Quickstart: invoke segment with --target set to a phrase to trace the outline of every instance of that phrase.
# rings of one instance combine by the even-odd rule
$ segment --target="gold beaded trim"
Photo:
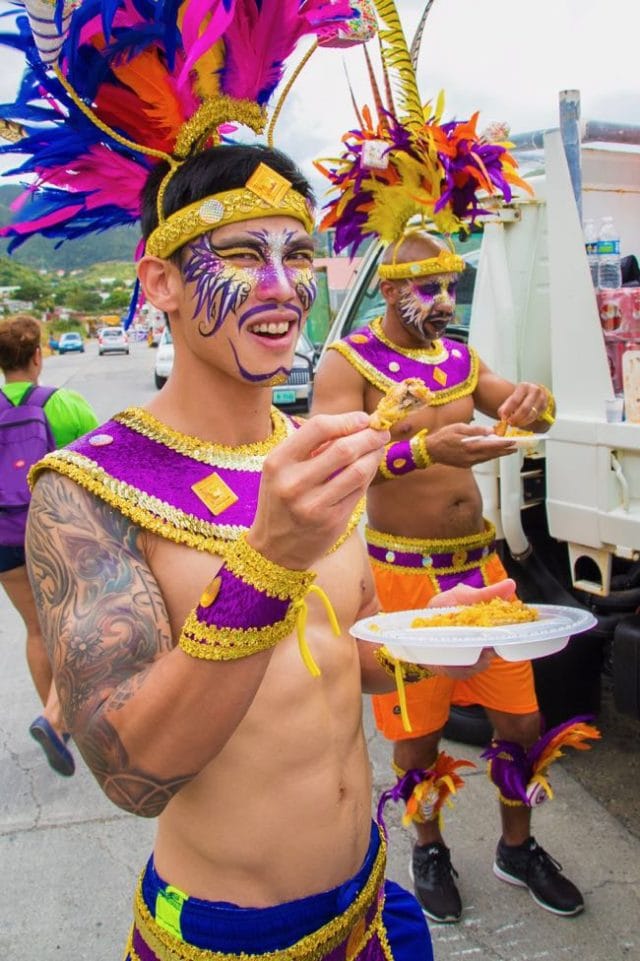
[[[453,553],[458,550],[470,550],[491,545],[495,537],[495,527],[489,521],[485,521],[485,530],[479,533],[457,538],[436,539],[411,538],[400,535],[395,535],[375,530],[367,526],[364,531],[367,542],[375,546],[403,552],[412,552],[425,554],[440,553]]]
[[[113,478],[94,461],[71,450],[62,449],[50,453],[30,469],[28,477],[30,486],[34,485],[42,472],[51,469],[73,481],[114,508],[141,528],[171,541],[219,556],[224,556],[230,542],[235,541],[248,528],[238,525],[213,524],[185,512],[131,485]],[[362,498],[356,507],[344,532],[326,554],[331,554],[346,542],[358,525],[366,507],[366,499]]]
[[[386,859],[386,843],[381,833],[380,847],[370,875],[361,892],[341,915],[289,947],[256,955],[234,954],[199,948],[180,940],[159,925],[151,915],[142,895],[142,875],[138,882],[134,902],[134,923],[144,941],[160,961],[261,961],[322,961],[336,948],[346,940],[359,923],[363,922],[367,911],[375,899],[379,898],[376,914],[354,954],[355,958],[373,934],[381,936],[383,931],[382,916],[385,898],[379,892],[383,884]],[[132,951],[131,958],[136,958]]]
[[[224,661],[244,658],[276,646],[279,642],[292,633],[296,625],[299,613],[297,608],[292,605],[281,620],[265,627],[225,628],[203,624],[198,618],[195,611],[190,612],[183,625],[179,639],[179,646],[188,656],[211,661]]]
[[[439,339],[430,347],[407,348],[396,345],[386,335],[383,328],[383,318],[380,316],[373,320],[370,326],[372,331],[376,337],[390,349],[417,362],[433,365],[440,363],[444,363],[449,357],[449,352],[443,343]]]
[[[395,679],[396,677],[396,665],[399,665],[402,674],[402,678],[405,683],[415,683],[435,676],[427,667],[398,659],[393,657],[384,646],[374,650],[374,656],[387,675]]]
[[[261,472],[265,456],[295,430],[291,422],[275,406],[271,411],[272,433],[266,440],[236,447],[231,447],[204,441],[194,436],[183,434],[165,425],[144,409],[131,407],[124,410],[113,418],[139,434],[189,458],[213,467],[221,467],[232,470],[252,471]]]
[[[426,445],[426,440],[428,433],[428,429],[424,428],[415,434],[410,440],[410,444],[414,459],[417,469],[426,469],[435,463],[429,452]]]
[[[295,570],[283,567],[271,561],[250,545],[243,534],[226,554],[226,567],[232,574],[261,592],[281,600],[295,600],[306,593],[316,576],[314,572],[306,570]]]
[[[267,201],[249,189],[244,188],[221,192],[202,199],[170,215],[151,233],[146,242],[146,253],[163,258],[167,258],[186,243],[221,226],[256,218],[276,216],[288,216],[300,221],[307,232],[312,233],[314,226],[314,217],[307,199],[291,187],[283,197],[275,203]]]
[[[378,273],[381,279],[395,280],[408,279],[415,279],[425,276],[450,273],[461,273],[465,268],[465,262],[463,258],[446,250],[442,249],[437,256],[419,261],[406,262],[402,263],[382,264],[378,267]]]
[[[344,357],[365,379],[383,393],[388,393],[391,388],[397,385],[397,381],[386,376],[379,369],[356,353],[346,341],[338,341],[331,344],[328,349],[334,349]],[[479,369],[479,358],[474,348],[468,348],[470,355],[470,368],[468,376],[462,381],[448,389],[438,390],[432,390],[430,398],[430,407],[440,406],[469,395],[476,389]],[[398,353],[403,352],[389,342],[389,346]]]
[[[179,509],[131,485],[114,478],[92,460],[71,450],[61,449],[47,455],[32,468],[29,474],[29,482],[32,487],[43,471],[50,469],[67,477],[120,512],[138,526],[171,541],[217,555],[224,554],[229,541],[235,541],[246,529],[238,525],[211,524]]]

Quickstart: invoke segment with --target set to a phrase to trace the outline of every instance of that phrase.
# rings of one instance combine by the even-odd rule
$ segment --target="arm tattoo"
[[[152,664],[173,648],[168,616],[162,595],[143,555],[140,529],[107,505],[64,478],[49,472],[37,482],[31,503],[26,543],[27,563],[40,621],[65,718],[87,763],[107,796],[118,805],[141,816],[156,817],[175,793],[196,774],[184,774],[167,780],[135,767],[114,726],[118,713],[146,683]]]

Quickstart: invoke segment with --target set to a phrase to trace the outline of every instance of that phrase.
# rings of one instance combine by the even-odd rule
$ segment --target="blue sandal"
[[[29,733],[41,746],[47,758],[49,765],[59,774],[66,777],[72,776],[75,771],[75,764],[73,756],[64,743],[69,740],[69,734],[64,734],[62,740],[44,716],[38,716],[29,727]]]

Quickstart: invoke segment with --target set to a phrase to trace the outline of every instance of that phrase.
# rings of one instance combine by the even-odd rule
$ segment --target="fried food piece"
[[[390,391],[381,399],[375,411],[371,414],[370,425],[374,430],[386,430],[416,410],[429,405],[431,392],[419,378],[409,378],[391,387]]]
[[[446,612],[428,617],[416,617],[411,623],[411,628],[438,627],[485,627],[534,621],[539,619],[538,612],[525,604],[519,599],[507,600],[500,598],[495,598],[490,601],[486,601],[461,607],[459,610]]]
[[[501,420],[494,425],[493,430],[493,434],[502,437],[529,436],[533,436],[534,432],[533,431],[519,428],[509,425],[506,420]]]

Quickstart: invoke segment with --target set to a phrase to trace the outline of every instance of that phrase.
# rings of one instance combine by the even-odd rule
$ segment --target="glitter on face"
[[[183,265],[183,274],[186,281],[194,283],[196,299],[194,310],[194,319],[204,310],[205,318],[198,323],[198,330],[204,336],[211,336],[221,327],[230,313],[234,313],[247,299],[251,291],[251,279],[246,272],[226,263],[217,255],[212,246],[208,235],[203,235],[188,246],[189,253]]]
[[[260,230],[248,232],[237,241],[230,241],[227,247],[222,240],[219,245],[212,243],[211,235],[204,235],[189,245],[183,268],[183,277],[194,286],[195,299],[193,317],[198,319],[198,332],[207,337],[219,331],[228,319],[235,315],[238,333],[250,322],[259,323],[259,315],[264,312],[266,321],[273,317],[274,310],[286,315],[299,331],[318,293],[312,263],[313,253],[307,238],[288,230],[274,231]],[[276,377],[288,376],[289,370],[281,367],[267,373],[252,373],[241,364],[237,348],[229,338],[239,374],[247,381],[264,383]]]
[[[408,281],[402,289],[397,308],[398,314],[403,324],[420,340],[433,339],[429,332],[425,330],[425,325],[432,324],[438,329],[445,326],[448,321],[452,320],[455,312],[457,280],[456,275],[435,275],[426,282]]]

